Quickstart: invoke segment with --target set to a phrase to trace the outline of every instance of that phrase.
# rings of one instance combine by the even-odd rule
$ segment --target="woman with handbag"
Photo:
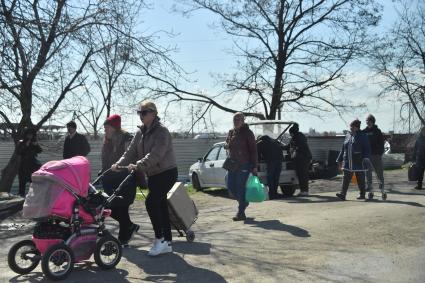
[[[104,123],[105,135],[101,153],[102,163],[102,170],[100,173],[104,172],[110,168],[123,154],[133,138],[132,135],[125,131],[121,127],[121,117],[116,114],[108,117]],[[121,243],[123,247],[127,247],[130,240],[134,233],[139,230],[139,225],[133,223],[130,218],[129,213],[129,206],[134,202],[136,191],[136,181],[134,178],[130,178],[123,188],[120,193],[121,198],[116,198],[111,205],[111,217],[119,222],[119,234],[118,239]],[[127,170],[122,171],[107,171],[102,178],[102,184],[103,188],[108,195],[111,195],[114,191],[127,176],[128,174]]]
[[[173,148],[171,135],[167,128],[160,122],[156,106],[153,102],[145,101],[139,105],[137,112],[141,121],[143,124],[137,132],[129,147],[117,163],[112,166],[112,170],[116,170],[117,166],[127,166],[129,170],[136,170],[136,173],[144,172],[148,177],[148,186],[149,192],[145,202],[147,211],[151,220],[155,235],[155,240],[148,254],[151,256],[156,256],[160,254],[172,252],[171,240],[172,242],[171,226],[169,216],[167,201],[167,194],[177,180],[178,174],[175,155]]]
[[[235,221],[241,221],[246,220],[245,211],[249,203],[245,199],[245,192],[246,182],[250,173],[257,176],[257,165],[258,161],[256,141],[253,132],[249,129],[248,125],[244,123],[245,118],[242,112],[236,112],[233,117],[233,122],[234,128],[230,130],[226,139],[225,147],[229,152],[229,156],[222,167],[227,170],[227,188],[233,195],[238,202],[238,211],[236,215],[233,219]]]

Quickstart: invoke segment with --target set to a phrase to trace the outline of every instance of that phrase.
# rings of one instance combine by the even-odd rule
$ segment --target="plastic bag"
[[[253,175],[250,175],[247,181],[246,186],[246,191],[245,198],[247,202],[261,202],[265,200],[264,185],[263,185],[258,177]]]

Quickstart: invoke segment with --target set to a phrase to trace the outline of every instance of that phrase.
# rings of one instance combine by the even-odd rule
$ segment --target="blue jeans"
[[[245,210],[249,203],[245,201],[246,184],[250,171],[251,167],[249,163],[247,164],[243,164],[239,170],[232,172],[228,171],[227,176],[227,187],[233,195],[239,204],[237,213],[241,215],[245,213]]]

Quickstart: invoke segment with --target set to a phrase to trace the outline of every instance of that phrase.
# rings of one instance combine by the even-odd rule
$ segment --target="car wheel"
[[[293,196],[295,192],[298,187],[298,185],[282,185],[280,186],[283,196],[285,197],[289,197]]]
[[[193,173],[192,176],[192,184],[195,190],[197,191],[201,191],[203,189],[200,184],[198,176],[196,173]]]

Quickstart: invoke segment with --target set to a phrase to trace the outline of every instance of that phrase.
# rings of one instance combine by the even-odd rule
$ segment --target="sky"
[[[216,18],[206,11],[199,11],[188,18],[172,11],[173,0],[162,0],[153,3],[153,9],[143,11],[142,16],[142,25],[144,32],[153,32],[159,30],[172,31],[176,36],[170,39],[166,36],[160,36],[157,40],[158,44],[169,45],[174,45],[178,46],[178,52],[173,55],[174,60],[191,74],[190,78],[197,81],[195,87],[214,93],[214,81],[211,74],[230,70],[234,65],[234,58],[225,51],[233,45],[225,34],[213,29],[209,26]],[[352,101],[367,104],[366,108],[346,112],[339,116],[337,112],[323,113],[320,118],[303,113],[287,112],[283,113],[283,120],[290,120],[298,122],[302,131],[307,132],[311,127],[320,132],[327,131],[342,132],[353,119],[358,118],[365,124],[365,119],[368,113],[372,113],[376,117],[378,126],[385,132],[393,131],[402,132],[407,130],[407,125],[398,122],[399,110],[402,103],[396,98],[378,98],[377,96],[381,89],[370,71],[363,67],[353,66],[348,70],[352,73],[349,77],[340,94],[349,97]],[[166,116],[164,120],[166,125],[173,131],[187,130],[187,126],[191,121],[190,105],[175,105],[167,109]],[[213,110],[211,116],[215,126],[205,129],[201,123],[195,130],[201,132],[210,131],[225,132],[232,126],[232,115],[219,110]],[[390,26],[396,15],[392,1],[385,1],[383,20],[381,24],[381,28]],[[139,123],[136,116],[126,118],[127,127],[133,127]],[[165,108],[164,103],[160,105],[160,109]]]
[[[235,58],[225,52],[232,47],[232,42],[225,33],[211,28],[210,26],[217,18],[207,11],[198,11],[187,18],[173,11],[174,0],[163,0],[159,1],[151,1],[151,9],[142,10],[139,30],[146,34],[153,33],[157,35],[156,43],[165,46],[169,45],[177,47],[177,52],[172,54],[172,58],[184,69],[191,74],[190,79],[194,81],[193,88],[204,90],[209,93],[215,93],[216,90],[212,74],[223,72],[230,72],[235,65]],[[348,83],[338,95],[348,97],[355,103],[366,103],[368,107],[343,113],[339,116],[337,112],[322,113],[320,118],[305,113],[289,112],[282,113],[283,120],[299,122],[301,131],[307,132],[311,127],[319,132],[328,131],[343,132],[351,121],[357,118],[363,121],[362,126],[368,113],[372,113],[376,118],[378,126],[384,131],[407,132],[408,125],[398,122],[399,111],[402,101],[396,98],[378,98],[377,96],[381,89],[372,74],[367,68],[353,65],[347,69],[350,73]],[[189,130],[192,118],[191,108],[188,103],[181,105],[174,104],[164,112],[166,105],[165,101],[158,101],[158,107],[164,123],[171,131],[179,132]],[[202,123],[193,128],[195,132],[227,132],[232,126],[232,114],[214,108],[208,118],[214,123],[206,129]],[[392,21],[397,17],[392,1],[382,0],[384,4],[384,15],[379,29],[391,26]],[[123,127],[130,131],[140,124],[137,115],[124,115],[122,117]],[[162,33],[156,32],[161,30],[171,32],[176,35],[171,38]],[[231,105],[237,108],[239,104]]]

